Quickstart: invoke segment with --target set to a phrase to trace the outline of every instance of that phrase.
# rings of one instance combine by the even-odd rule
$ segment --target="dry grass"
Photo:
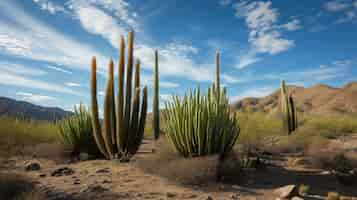
[[[8,200],[14,199],[15,200],[44,200],[43,196],[34,190],[34,184],[21,175],[13,173],[0,172],[0,195],[1,199]]]
[[[41,121],[21,120],[17,119],[4,117],[0,117],[0,157],[5,158],[5,159],[14,156],[30,157],[45,158],[54,160],[59,161],[63,161],[65,156],[65,151],[63,145],[59,144],[58,139],[58,130],[55,125],[55,124],[51,122]]]
[[[165,178],[170,181],[186,185],[209,184],[215,182],[217,178],[218,157],[217,155],[202,157],[189,158],[185,158],[181,157],[178,153],[174,152],[173,147],[172,148],[163,136],[156,145],[160,147],[152,156],[147,156],[144,158],[137,159],[136,166],[145,172],[159,176]],[[241,172],[239,163],[237,165],[238,159],[233,159],[233,156],[229,156],[226,161],[223,165],[221,169],[221,175],[224,180],[231,181],[229,178],[239,178],[240,172]]]

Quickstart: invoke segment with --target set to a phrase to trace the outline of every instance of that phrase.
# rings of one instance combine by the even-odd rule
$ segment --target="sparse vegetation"
[[[50,122],[42,121],[36,121],[30,120],[18,119],[7,117],[0,117],[0,125],[1,129],[0,134],[0,157],[6,157],[16,155],[28,155],[34,152],[27,151],[25,147],[32,146],[44,143],[54,143],[57,141],[57,137],[58,131],[54,123]]]
[[[74,113],[73,115],[58,122],[57,121],[57,125],[59,130],[59,137],[61,142],[64,146],[73,156],[77,156],[81,153],[87,153],[93,155],[99,155],[100,153],[95,143],[92,131],[91,117],[90,114],[84,106],[85,105],[81,104],[79,106],[74,108]]]

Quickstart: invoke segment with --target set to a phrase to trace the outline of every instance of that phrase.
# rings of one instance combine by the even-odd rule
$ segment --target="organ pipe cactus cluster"
[[[294,131],[297,129],[298,125],[297,117],[297,113],[295,105],[294,100],[291,94],[289,95],[287,92],[287,90],[286,85],[284,80],[282,80],[281,83],[281,109],[283,121],[284,128],[288,135],[289,135]]]
[[[136,153],[142,141],[147,112],[147,89],[146,85],[141,91],[140,86],[140,62],[138,59],[135,66],[135,71],[134,86],[132,87],[133,63],[133,45],[134,35],[132,31],[128,34],[128,48],[127,63],[125,67],[125,42],[123,37],[121,37],[119,54],[118,77],[118,90],[115,102],[114,71],[114,64],[112,60],[110,60],[107,80],[104,98],[103,116],[102,129],[99,118],[97,97],[96,58],[93,56],[91,70],[91,105],[93,133],[96,143],[99,149],[104,156],[109,159],[118,158],[124,161],[128,161],[132,155]],[[126,79],[124,80],[124,73],[126,67]],[[126,80],[125,89],[124,88],[124,82]],[[140,94],[142,91],[142,96],[140,100]]]
[[[159,137],[160,133],[160,125],[159,106],[159,85],[158,58],[158,53],[156,49],[155,53],[155,57],[154,74],[153,93],[153,127],[154,137],[156,141]]]
[[[216,76],[215,83],[208,90],[207,95],[201,95],[200,88],[197,89],[185,95],[181,98],[177,96],[173,96],[173,101],[167,102],[164,111],[164,116],[166,120],[166,134],[169,140],[180,154],[186,157],[190,157],[201,156],[218,153],[223,155],[231,151],[239,135],[240,131],[235,113],[231,115],[228,99],[226,93],[226,89],[221,89],[219,85],[219,56],[217,52],[216,57]]]

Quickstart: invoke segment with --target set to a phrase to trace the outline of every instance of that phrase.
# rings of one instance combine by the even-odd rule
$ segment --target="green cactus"
[[[289,95],[287,92],[287,90],[286,85],[284,80],[282,80],[281,83],[281,101],[280,99],[281,106],[281,110],[284,128],[288,135],[289,135],[294,131],[297,129],[298,125],[297,117],[297,113],[295,105],[294,100],[291,94]]]
[[[213,85],[209,88],[206,95],[202,95],[199,88],[184,95],[182,98],[178,96],[173,96],[173,102],[167,102],[164,111],[164,116],[166,120],[166,134],[169,140],[180,154],[186,157],[204,156],[206,155],[219,153],[223,159],[225,154],[231,151],[239,135],[240,130],[236,115],[235,113],[231,113],[227,95],[225,89],[221,90],[219,84],[219,55],[217,52],[216,57],[216,77]]]
[[[92,114],[93,134],[97,145],[99,149],[106,158],[111,159],[116,157],[123,161],[129,161],[130,157],[136,153],[142,141],[147,112],[147,87],[145,86],[143,90],[143,95],[140,106],[140,61],[138,60],[135,67],[135,73],[134,86],[132,89],[133,59],[133,42],[134,36],[131,30],[128,37],[129,43],[128,52],[125,95],[124,92],[124,77],[125,63],[124,65],[125,56],[124,52],[125,48],[125,42],[123,37],[121,37],[119,58],[118,75],[118,86],[117,105],[115,105],[114,78],[114,64],[112,60],[110,60],[107,80],[104,98],[103,121],[103,130],[101,130],[101,126],[99,120],[98,111],[96,77],[96,60],[94,56],[92,62],[91,81],[91,98],[92,104],[91,106]],[[132,90],[134,90],[134,96],[132,100]]]
[[[155,52],[155,59],[154,74],[153,93],[153,127],[154,137],[156,141],[159,137],[160,131],[160,125],[159,106],[159,85],[158,58],[158,53],[156,49]]]

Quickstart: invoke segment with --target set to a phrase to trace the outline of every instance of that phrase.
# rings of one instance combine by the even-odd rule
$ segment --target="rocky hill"
[[[28,102],[15,100],[10,98],[4,97],[0,97],[0,116],[8,116],[12,117],[29,119],[40,120],[47,120],[51,121],[64,118],[65,117],[72,114],[72,113],[59,108],[53,107],[44,107],[36,105],[33,104]]]
[[[310,114],[320,114],[325,115],[336,114],[340,114],[357,113],[357,82],[352,82],[340,88],[335,88],[325,85],[319,84],[308,88],[293,86],[289,86],[288,89],[295,99],[296,104],[299,111],[304,112]],[[279,108],[280,94],[280,90],[278,89],[270,95],[260,98],[246,98],[239,101],[233,104],[234,108],[240,111],[247,111],[272,113],[277,112]]]

